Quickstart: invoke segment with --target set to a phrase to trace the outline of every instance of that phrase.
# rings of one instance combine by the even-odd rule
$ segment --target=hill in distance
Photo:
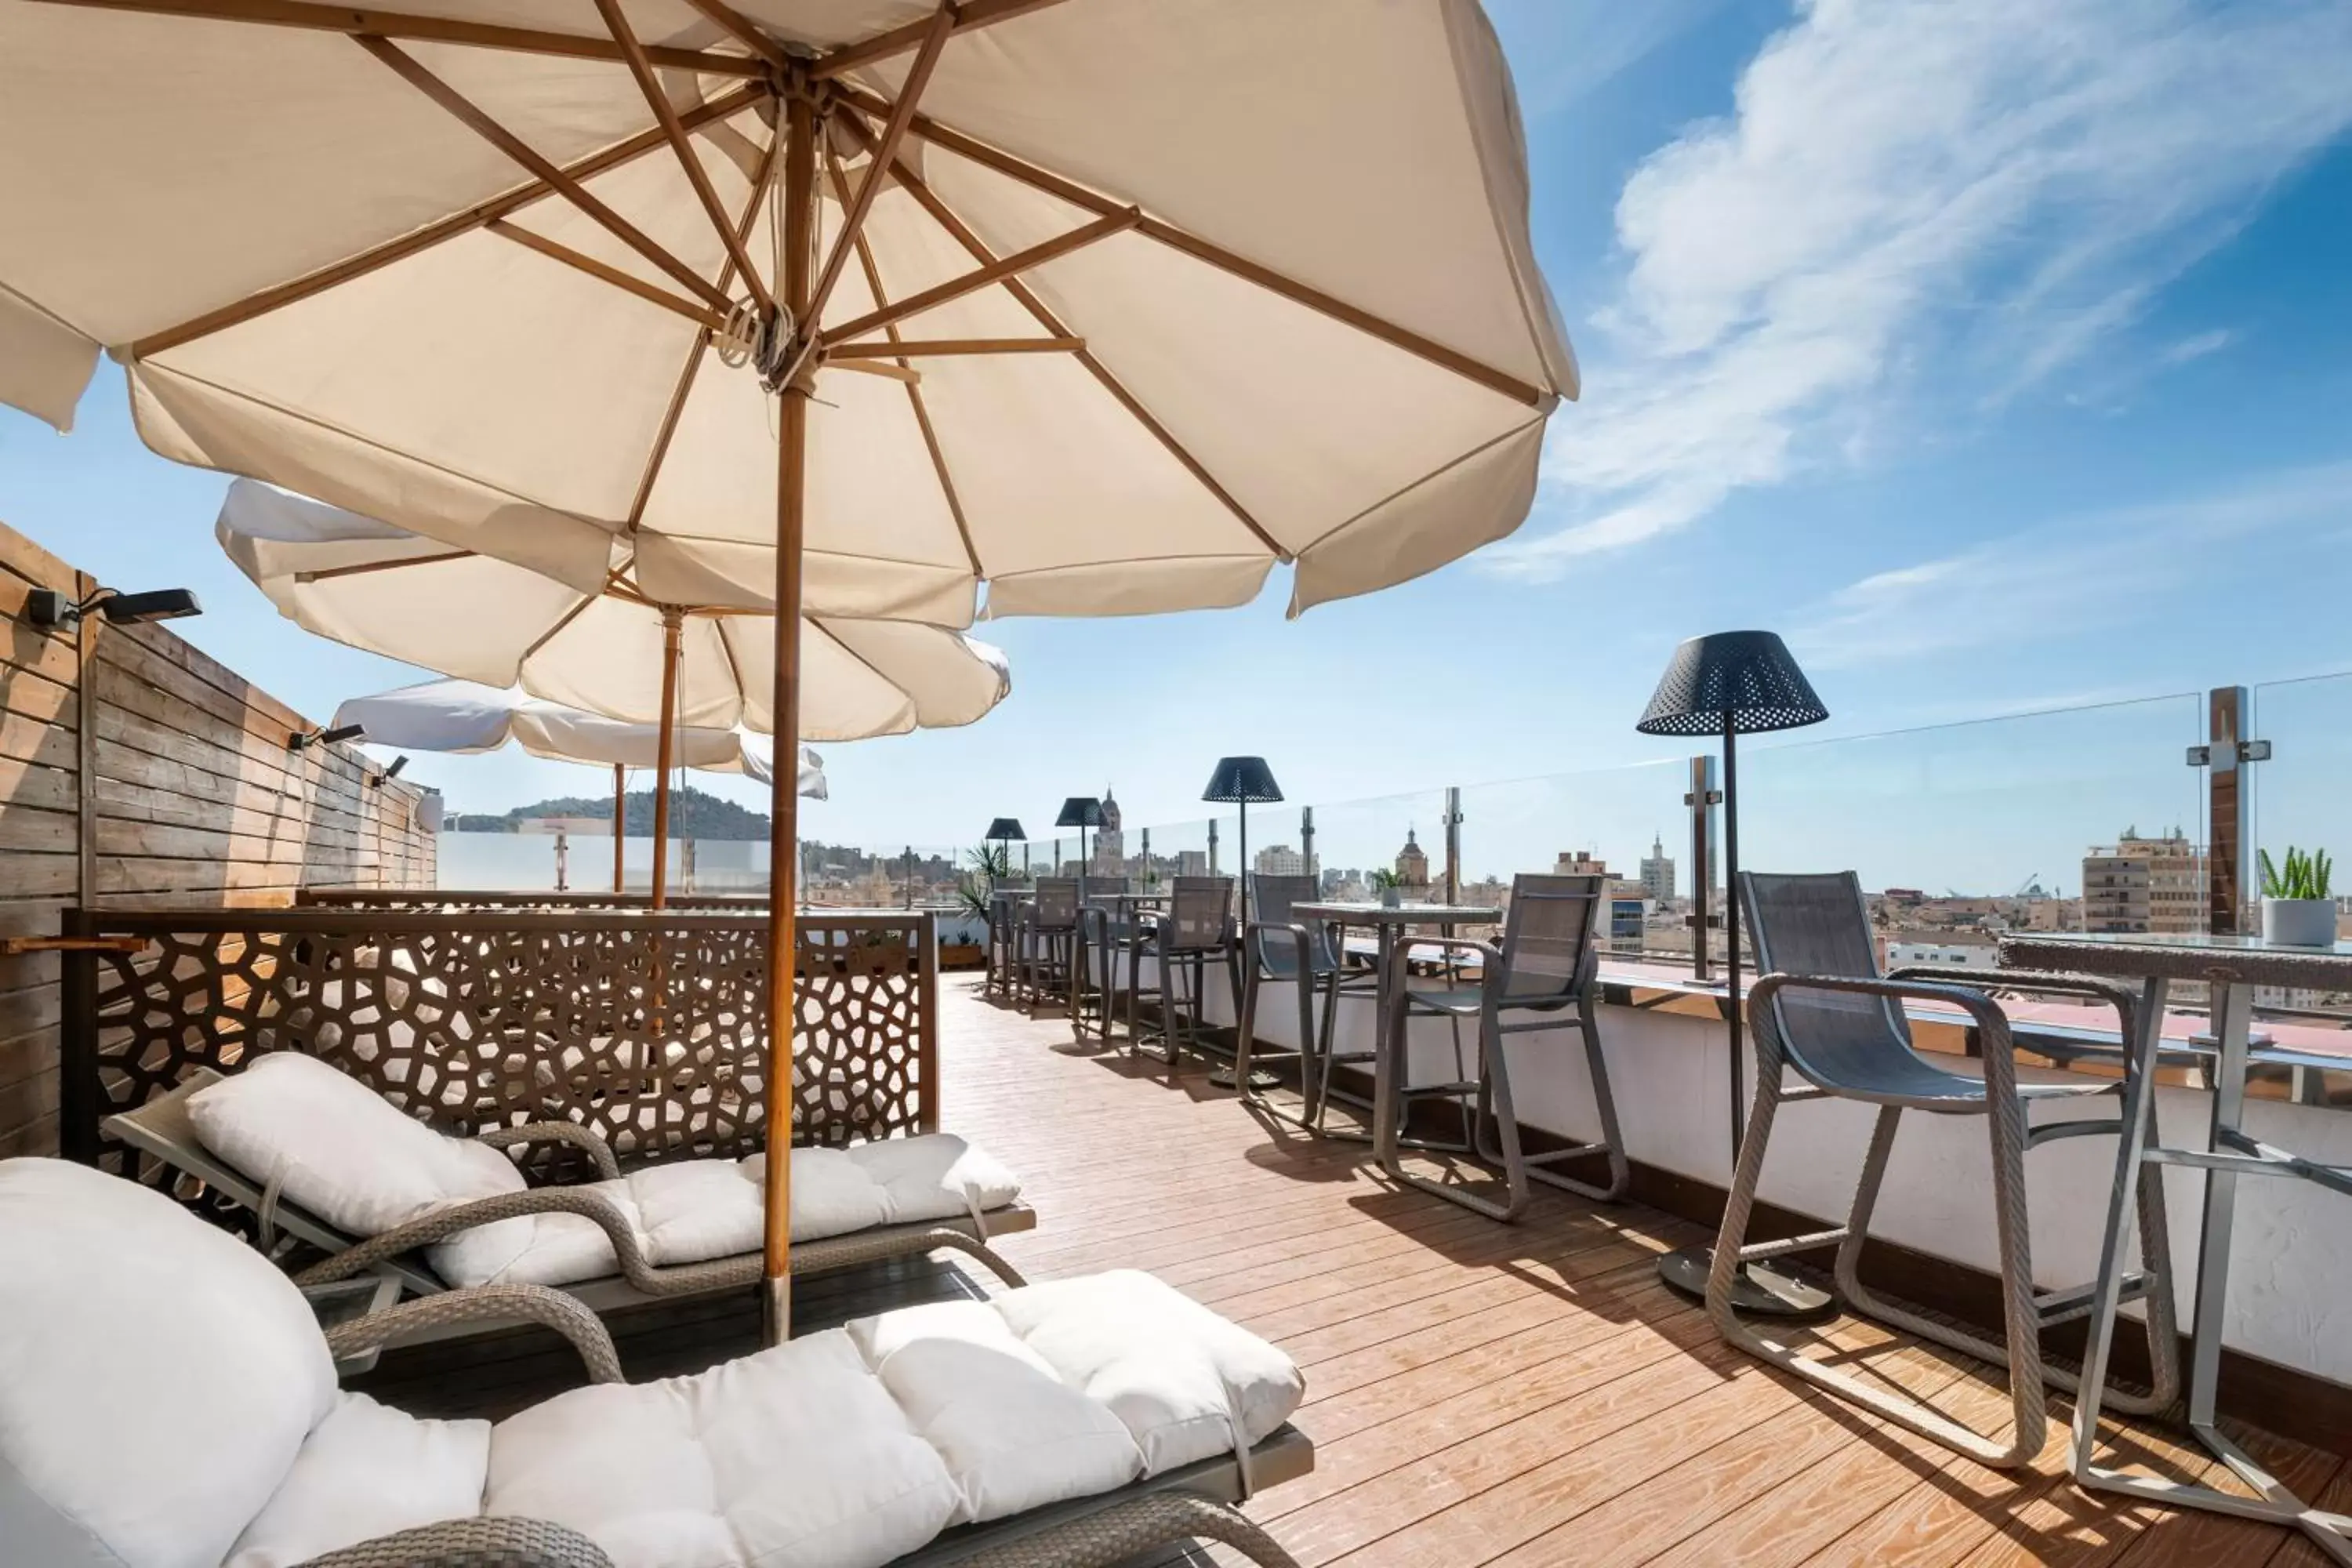
[[[766,840],[770,836],[771,817],[723,798],[688,787],[672,792],[670,809],[671,836],[713,840]],[[499,814],[465,812],[460,818],[461,831],[517,832],[522,821],[550,817],[579,817],[610,821],[614,805],[611,795],[554,797]],[[650,836],[654,827],[654,793],[647,790],[629,793],[625,799],[624,831],[628,836]]]

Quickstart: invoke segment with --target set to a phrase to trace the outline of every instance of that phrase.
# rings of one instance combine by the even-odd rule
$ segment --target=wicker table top
[[[1997,955],[2002,967],[2074,973],[2116,978],[2178,980],[2318,988],[2352,987],[2352,942],[2323,948],[2273,945],[2256,936],[2131,933],[2036,933],[2000,937]]]

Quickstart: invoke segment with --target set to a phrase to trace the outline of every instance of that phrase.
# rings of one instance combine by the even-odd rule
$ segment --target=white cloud
[[[2274,472],[2234,488],[2180,500],[2053,520],[1953,554],[1874,574],[1835,592],[1800,620],[1790,638],[1809,668],[1851,668],[2095,631],[2145,616],[2151,596],[2192,588],[2210,573],[2217,545],[2224,560],[2253,533],[2298,529],[2301,541],[2352,517],[2352,462]]]
[[[1586,400],[1554,421],[1543,509],[1561,531],[1507,542],[1480,557],[1495,571],[1539,579],[1557,576],[1570,559],[1685,528],[1737,489],[1776,484],[1810,463],[1850,461],[1856,433],[1898,398],[1964,408],[2010,396],[2072,363],[2135,319],[2168,280],[2237,230],[2271,184],[2352,123],[2352,8],[2336,0],[2275,0],[2209,8],[2169,0],[1814,0],[1741,73],[1733,116],[1696,126],[1645,160],[1626,182],[1616,214],[1625,268],[1622,292],[1585,332]]]
[[[2232,343],[2236,334],[2227,330],[2212,330],[2189,336],[2168,345],[2159,355],[2160,361],[2168,366],[2187,363],[2221,351]]]

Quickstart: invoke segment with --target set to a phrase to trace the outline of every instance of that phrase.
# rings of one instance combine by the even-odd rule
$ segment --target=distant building
[[[1188,877],[1204,877],[1210,874],[1208,857],[1204,850],[1180,850],[1174,858],[1175,875]]]
[[[1118,875],[1125,870],[1125,862],[1121,811],[1107,784],[1100,804],[1100,824],[1094,841],[1092,870],[1102,875]]]
[[[2177,828],[2159,837],[2145,837],[2128,828],[2115,846],[2095,847],[2083,859],[2083,928],[2089,932],[2186,933],[2202,930],[2205,852]]]
[[[1583,851],[1562,851],[1557,858],[1551,873],[1555,875],[1593,875],[1606,878],[1610,875],[1605,862]]]
[[[1654,836],[1652,855],[1640,860],[1638,879],[1645,897],[1661,903],[1672,900],[1676,896],[1675,861],[1664,854],[1662,839]]]
[[[1270,876],[1296,876],[1307,874],[1307,862],[1303,853],[1286,845],[1275,845],[1260,849],[1255,857],[1255,868],[1258,873]]]
[[[1427,857],[1418,845],[1413,829],[1409,827],[1407,843],[1395,858],[1393,870],[1401,883],[1407,889],[1423,889],[1430,886]]]
[[[1997,966],[1998,957],[1995,948],[1966,944],[1914,941],[1910,942],[1889,942],[1884,959],[1888,969],[1909,965],[1935,965],[1990,969]]]

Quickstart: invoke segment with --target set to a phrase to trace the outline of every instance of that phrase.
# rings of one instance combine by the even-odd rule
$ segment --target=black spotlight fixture
[[[127,595],[102,586],[79,601],[55,589],[33,590],[26,597],[26,619],[36,627],[62,628],[76,626],[92,610],[99,612],[110,624],[129,625],[199,616],[203,609],[194,593],[178,587]]]
[[[364,739],[363,725],[351,724],[331,728],[321,728],[308,732],[297,731],[289,734],[288,746],[290,751],[299,752],[312,745],[329,745]]]
[[[1736,1165],[1744,1132],[1746,1100],[1740,963],[1736,736],[1809,726],[1828,719],[1828,711],[1777,633],[1741,630],[1696,637],[1680,644],[1636,728],[1642,734],[1721,737],[1726,862],[1727,1006],[1729,1043],[1731,1148]],[[1735,1283],[1733,1306],[1742,1311],[1783,1317],[1823,1311],[1832,1301],[1827,1294],[1768,1262],[1746,1265]],[[1681,1291],[1704,1299],[1713,1249],[1691,1247],[1664,1256],[1658,1265],[1662,1279]],[[1696,942],[1707,941],[1704,928],[1694,931]]]
[[[383,777],[388,780],[398,776],[407,764],[410,759],[406,753],[401,753],[396,755],[385,771]]]
[[[1241,908],[1244,924],[1251,919],[1247,826],[1248,805],[1279,803],[1285,798],[1265,759],[1259,756],[1230,756],[1220,759],[1201,798],[1205,802],[1236,804],[1239,807],[1239,875],[1243,893]]]
[[[1055,826],[1079,828],[1081,842],[1081,852],[1079,859],[1079,874],[1082,879],[1085,875],[1089,859],[1086,830],[1101,826],[1100,800],[1095,797],[1074,796],[1066,798],[1056,819]]]

